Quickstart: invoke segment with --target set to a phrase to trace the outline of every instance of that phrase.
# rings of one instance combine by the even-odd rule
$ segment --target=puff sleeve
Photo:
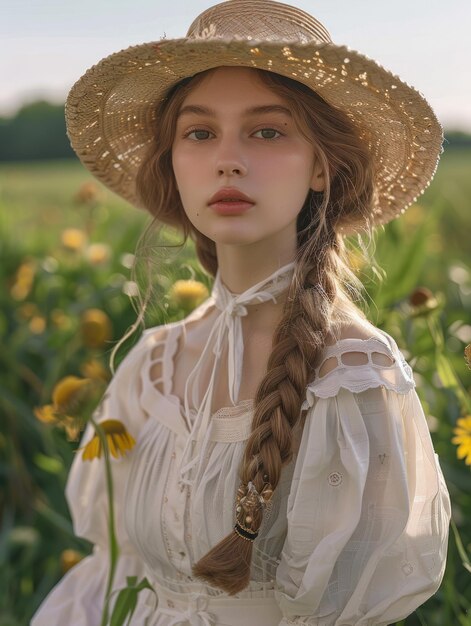
[[[450,516],[449,496],[417,393],[410,368],[396,351],[395,366],[382,368],[370,365],[337,369],[308,387],[305,406],[308,410],[288,500],[288,531],[277,570],[275,595],[283,616],[279,626],[293,624],[317,626],[386,626],[406,617],[436,591],[444,574]]]
[[[66,495],[76,535],[85,538],[94,544],[93,552],[68,571],[40,605],[31,622],[31,626],[50,626],[70,624],[77,626],[87,626],[99,624],[106,590],[109,562],[107,521],[108,517],[108,506],[103,458],[84,462],[79,452],[73,460],[66,487]],[[120,364],[101,401],[95,412],[95,418],[99,421],[112,418],[122,421],[135,440],[147,417],[139,404],[142,364],[146,349],[146,335],[145,333]],[[126,456],[111,460],[115,502],[116,531],[120,552],[114,583],[114,589],[126,586],[126,576],[143,576],[144,566],[130,542],[124,527],[124,490],[132,452]],[[93,426],[89,423],[81,440],[81,447],[94,436]]]

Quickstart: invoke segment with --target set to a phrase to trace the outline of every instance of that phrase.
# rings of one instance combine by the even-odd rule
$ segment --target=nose
[[[241,176],[245,175],[245,171],[243,167],[234,164],[228,163],[222,164],[224,165],[219,165],[218,170],[219,175],[226,176],[237,175]]]
[[[242,148],[238,142],[234,139],[227,138],[226,140],[222,140],[219,146],[216,157],[216,167],[219,176],[245,176],[247,173],[247,163],[243,153]]]

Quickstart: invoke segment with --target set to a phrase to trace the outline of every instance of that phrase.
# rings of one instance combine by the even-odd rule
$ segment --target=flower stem
[[[114,493],[110,457],[108,444],[105,433],[102,427],[91,417],[90,419],[100,440],[104,454],[106,481],[109,510],[108,524],[109,538],[109,549],[110,559],[107,585],[104,604],[100,626],[107,626],[109,619],[109,605],[117,563],[119,556],[119,546],[116,538],[115,525],[114,502]]]

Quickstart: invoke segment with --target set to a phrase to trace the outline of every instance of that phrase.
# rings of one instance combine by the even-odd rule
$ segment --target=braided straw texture
[[[437,166],[443,139],[442,129],[432,109],[420,93],[374,61],[357,52],[331,42],[329,34],[317,20],[296,8],[268,0],[230,0],[205,11],[192,23],[186,38],[153,42],[131,47],[107,57],[91,68],[71,89],[66,104],[67,129],[72,146],[82,162],[101,182],[135,206],[139,206],[135,193],[135,176],[152,135],[155,106],[170,86],[185,77],[217,66],[238,66],[255,67],[279,73],[308,85],[332,105],[345,111],[358,128],[361,136],[375,156],[377,167],[377,202],[370,220],[377,225],[387,223],[404,212],[429,185]]]

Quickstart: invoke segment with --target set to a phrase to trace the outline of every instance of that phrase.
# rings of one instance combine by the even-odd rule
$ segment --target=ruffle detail
[[[392,338],[387,335],[390,345],[387,346],[377,338],[363,339],[349,339],[341,340],[333,346],[329,346],[326,351],[324,360],[332,356],[340,357],[343,353],[354,352],[362,352],[366,354],[377,352],[384,354],[394,360],[393,364],[389,366],[375,364],[369,358],[369,362],[363,365],[350,365],[340,364],[340,358],[338,358],[339,365],[319,379],[319,368],[316,369],[316,377],[306,388],[306,398],[300,410],[306,410],[313,406],[316,397],[323,399],[336,396],[341,388],[348,390],[354,393],[360,393],[371,388],[383,387],[404,395],[416,386],[412,369]]]

